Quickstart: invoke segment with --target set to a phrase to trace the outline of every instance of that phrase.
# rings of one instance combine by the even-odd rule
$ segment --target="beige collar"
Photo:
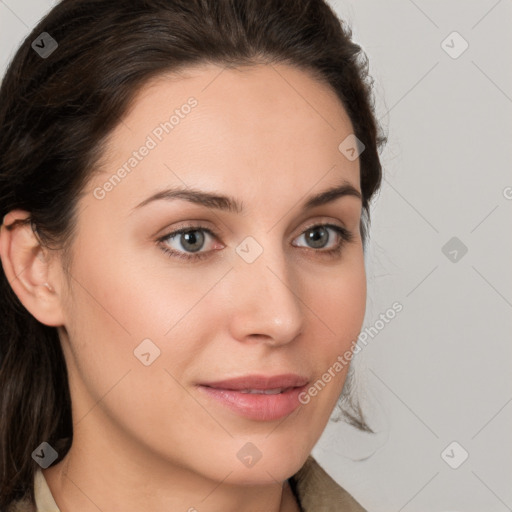
[[[327,473],[317,462],[314,458],[310,455],[303,466],[296,474],[291,477],[292,482],[292,486],[295,485],[300,504],[304,512],[367,512],[352,496],[327,474]]]

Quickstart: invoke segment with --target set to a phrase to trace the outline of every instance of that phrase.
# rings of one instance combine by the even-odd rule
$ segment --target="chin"
[[[305,443],[298,441],[290,448],[285,442],[280,446],[273,446],[269,443],[260,450],[256,451],[255,447],[243,444],[234,464],[230,461],[225,465],[220,472],[224,471],[223,476],[232,471],[228,479],[231,484],[238,485],[262,485],[285,481],[297,472],[302,466],[306,460],[310,452],[304,449]]]

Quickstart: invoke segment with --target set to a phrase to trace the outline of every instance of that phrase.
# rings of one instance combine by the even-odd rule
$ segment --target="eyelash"
[[[219,236],[207,227],[199,226],[187,226],[171,232],[156,240],[161,246],[162,251],[172,258],[177,258],[185,260],[202,260],[209,257],[211,251],[205,252],[199,252],[194,254],[190,253],[183,253],[170,249],[164,242],[170,238],[173,238],[181,234],[199,231],[205,232],[218,240]],[[324,250],[310,248],[308,249],[328,256],[335,257],[340,254],[345,245],[353,241],[354,236],[351,232],[344,228],[335,224],[326,223],[324,224],[314,224],[301,233],[301,235],[307,232],[320,227],[331,228],[340,236],[340,240],[334,249]]]

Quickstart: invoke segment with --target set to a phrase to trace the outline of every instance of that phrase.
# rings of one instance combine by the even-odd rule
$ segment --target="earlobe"
[[[0,256],[4,272],[13,290],[26,309],[38,320],[45,325],[54,326],[64,325],[60,296],[48,282],[49,272],[49,263],[46,250],[42,247],[38,238],[32,229],[29,212],[21,210],[11,210],[4,218],[0,230]]]

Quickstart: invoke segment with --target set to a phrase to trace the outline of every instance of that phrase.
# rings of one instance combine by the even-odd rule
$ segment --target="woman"
[[[364,252],[370,203],[382,180],[378,149],[385,139],[377,129],[365,56],[329,7],[322,0],[134,0],[126,2],[63,0],[40,22],[19,49],[7,71],[0,92],[0,198],[2,225],[0,234],[2,319],[0,345],[0,444],[0,509],[51,511],[175,510],[204,511],[362,511],[362,505],[328,476],[310,455],[343,391],[354,344],[363,321],[366,297]],[[349,421],[369,431],[363,420],[347,410]]]

